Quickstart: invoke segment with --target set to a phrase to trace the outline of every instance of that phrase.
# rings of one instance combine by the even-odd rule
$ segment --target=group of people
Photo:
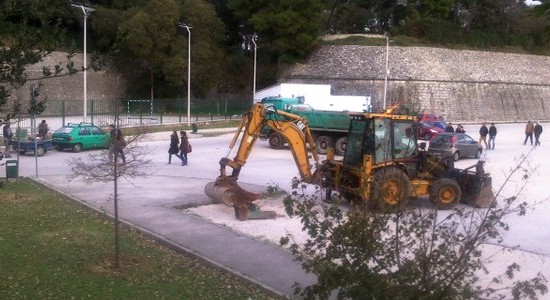
[[[456,128],[456,130],[453,126],[451,122],[449,122],[446,127],[445,130],[445,132],[465,133],[465,130],[461,124],[458,124]]]
[[[525,138],[523,144],[524,146],[525,144],[526,146],[528,138],[530,140],[530,144],[533,145],[533,134],[535,138],[535,146],[540,146],[540,134],[541,136],[543,130],[542,125],[538,121],[534,124],[530,121],[528,121],[526,125],[525,132]]]
[[[174,130],[171,135],[170,145],[168,151],[169,155],[168,164],[171,164],[172,156],[173,154],[181,160],[181,165],[185,167],[188,163],[188,153],[191,152],[191,146],[185,131],[180,131],[180,138],[175,130]]]
[[[479,132],[480,136],[479,140],[479,144],[485,144],[486,149],[491,150],[495,150],[495,141],[497,133],[497,129],[494,123],[491,123],[491,125],[488,129],[485,123],[482,123]],[[532,121],[528,121],[525,128],[525,137],[523,145],[526,145],[529,139],[531,145],[533,145],[533,135],[535,139],[534,146],[541,146],[540,137],[542,133],[543,129],[542,125],[537,121],[534,125]],[[487,143],[487,135],[489,139]]]
[[[11,157],[11,142],[13,138],[14,134],[12,129],[11,128],[10,122],[6,122],[3,127],[2,131],[3,137],[3,142],[5,147],[4,150],[4,154],[3,152],[4,157],[9,158]],[[46,138],[48,134],[49,130],[48,124],[47,124],[45,120],[42,120],[38,127],[38,132],[36,136],[39,138]]]

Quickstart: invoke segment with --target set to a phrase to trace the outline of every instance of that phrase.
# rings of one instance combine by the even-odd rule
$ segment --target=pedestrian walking
[[[49,131],[48,123],[47,125],[46,120],[42,120],[38,127],[38,137],[41,137],[45,139],[47,138],[47,135]]]
[[[174,130],[171,135],[170,145],[168,150],[169,156],[168,164],[171,164],[172,156],[173,155],[174,155],[179,158],[183,161],[182,157],[178,154],[179,150],[179,138],[177,132]]]
[[[541,134],[543,130],[543,128],[541,124],[537,121],[535,126],[534,127],[535,145],[536,146],[540,146],[540,141],[539,139]]]
[[[126,142],[120,129],[116,128],[114,124],[109,125],[110,131],[109,154],[109,161],[112,162],[114,155],[115,163],[120,155],[123,163],[125,163],[125,155],[123,151],[124,147],[126,146]]]
[[[189,153],[189,145],[188,136],[187,136],[185,131],[180,131],[180,140],[181,138],[180,147],[180,157],[182,160],[182,166],[186,166],[188,163],[188,158],[187,154]]]
[[[525,137],[523,145],[526,145],[528,139],[530,140],[530,144],[533,145],[533,139],[534,127],[533,123],[529,120],[526,125],[525,130]]]
[[[451,133],[455,131],[453,127],[451,122],[449,122],[446,127],[445,130],[445,132],[451,132]]]
[[[458,124],[455,130],[455,133],[465,133],[465,131],[462,125],[460,124]]]
[[[495,146],[495,141],[497,133],[497,129],[494,123],[491,123],[491,125],[489,128],[489,145],[488,149],[494,150]]]
[[[480,128],[479,132],[480,136],[479,141],[480,146],[483,142],[485,144],[485,148],[488,148],[487,140],[487,136],[489,132],[488,128],[487,128],[485,123],[482,123],[482,125]]]
[[[13,132],[11,129],[9,121],[7,122],[6,122],[3,128],[3,140],[5,147],[4,152],[4,156],[7,158],[11,157],[10,150],[11,145],[11,141],[13,137]]]

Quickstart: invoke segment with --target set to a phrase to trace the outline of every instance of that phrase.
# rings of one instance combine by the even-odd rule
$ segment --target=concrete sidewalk
[[[213,203],[204,193],[204,187],[210,180],[202,178],[186,177],[160,172],[143,178],[133,178],[131,182],[120,180],[118,184],[119,204],[119,217],[121,221],[151,236],[161,242],[188,254],[196,256],[216,266],[254,282],[277,294],[289,297],[293,297],[293,284],[298,283],[305,287],[315,282],[315,276],[305,273],[302,269],[300,263],[294,261],[290,253],[278,247],[242,234],[237,233],[230,229],[210,222],[185,212],[184,208]],[[96,183],[89,185],[79,180],[68,182],[66,175],[39,176],[38,181],[94,209],[114,216],[112,199],[113,183]],[[147,140],[165,141],[171,132],[161,132],[148,135]],[[246,185],[244,187],[253,192],[263,192],[266,186]],[[223,133],[234,132],[236,128],[220,130]],[[198,137],[193,134],[188,134],[191,139]],[[166,187],[177,187],[177,189],[171,189]],[[211,133],[215,130],[204,131]]]

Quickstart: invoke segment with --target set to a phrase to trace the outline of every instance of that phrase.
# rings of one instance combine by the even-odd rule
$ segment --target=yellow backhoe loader
[[[237,183],[239,174],[265,125],[285,138],[288,143],[301,177],[305,182],[319,185],[326,190],[326,200],[330,200],[333,191],[339,192],[343,197],[366,208],[381,210],[393,209],[406,204],[409,199],[426,195],[438,209],[449,209],[461,202],[478,207],[489,207],[494,199],[490,175],[484,171],[483,160],[466,169],[455,169],[453,160],[433,157],[425,151],[425,143],[417,145],[415,117],[393,113],[395,106],[382,113],[350,113],[350,123],[345,152],[342,159],[336,159],[333,149],[329,150],[325,159],[321,162],[315,150],[314,139],[309,129],[307,120],[299,116],[256,103],[245,115],[229,147],[231,151],[240,139],[236,156],[232,159],[224,156],[220,161],[220,175],[215,182],[209,183],[205,188],[205,193],[215,201],[234,207],[237,219],[246,220],[250,211],[258,211],[252,202],[260,196],[244,190]],[[233,169],[229,176],[226,171],[227,166]]]

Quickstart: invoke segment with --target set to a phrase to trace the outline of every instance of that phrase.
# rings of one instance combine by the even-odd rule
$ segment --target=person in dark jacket
[[[454,127],[453,129],[452,123],[449,122],[446,127],[445,130],[445,132],[452,132],[450,133],[454,132]]]
[[[3,141],[5,146],[4,155],[7,158],[11,157],[10,151],[12,136],[13,138],[13,133],[11,129],[9,121],[5,123],[3,127]]]
[[[455,133],[465,133],[465,131],[462,125],[460,124],[458,124],[455,130]]]
[[[171,164],[172,155],[174,155],[181,159],[183,163],[183,161],[182,157],[178,154],[179,150],[179,140],[177,132],[174,130],[171,135],[171,139],[169,149],[168,151],[169,155],[169,159],[168,164]]]
[[[123,150],[126,145],[125,139],[122,134],[122,131],[113,124],[109,125],[110,130],[109,153],[108,151],[109,157],[109,161],[112,162],[114,155],[114,160],[117,161],[119,156],[121,157],[123,163],[127,162],[125,161],[125,155]]]
[[[543,128],[541,124],[537,121],[535,126],[534,128],[535,142],[535,146],[539,146],[540,145],[540,141],[539,139],[541,134],[543,130]]]
[[[180,135],[181,141],[179,149],[180,149],[180,157],[182,160],[182,166],[186,166],[188,162],[188,157],[187,155],[189,151],[189,143],[188,138],[185,131],[180,131]]]
[[[495,146],[495,140],[497,133],[497,129],[494,123],[491,123],[491,125],[489,128],[489,143],[488,141],[489,146],[488,149],[494,150]]]
[[[479,143],[481,146],[482,142],[485,144],[485,148],[487,148],[488,147],[487,142],[487,136],[489,132],[488,128],[487,128],[485,123],[482,123],[482,126],[480,127],[479,134],[480,134]]]

